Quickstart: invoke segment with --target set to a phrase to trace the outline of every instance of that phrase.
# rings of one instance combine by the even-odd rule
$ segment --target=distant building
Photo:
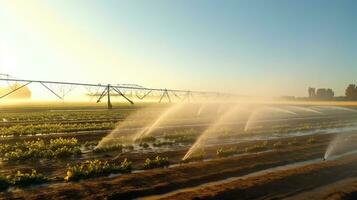
[[[332,89],[328,88],[317,88],[319,89],[311,88],[312,87],[308,88],[309,98],[320,99],[332,99],[334,96],[334,91]]]
[[[334,93],[332,89],[319,88],[316,92],[316,97],[320,99],[330,99],[334,97]]]

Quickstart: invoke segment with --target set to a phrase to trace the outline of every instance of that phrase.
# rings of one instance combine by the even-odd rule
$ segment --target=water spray
[[[357,113],[357,110],[349,108],[336,106],[314,106],[317,108],[325,108],[335,110],[347,111]]]
[[[246,132],[250,129],[252,125],[255,121],[257,117],[261,115],[263,113],[269,111],[284,113],[292,115],[296,115],[298,114],[294,112],[286,109],[279,108],[273,107],[269,107],[265,106],[260,108],[259,108],[251,113],[248,119],[245,127],[244,130]]]
[[[309,108],[305,107],[293,106],[287,106],[290,108],[303,111],[314,113],[319,114],[324,114],[322,112]]]
[[[180,103],[181,104],[175,104],[163,112],[154,122],[137,133],[133,138],[133,142],[135,142],[139,141],[143,138],[149,135],[168,117],[176,112],[182,108],[184,104]]]
[[[226,111],[215,123],[210,126],[201,134],[182,159],[184,161],[190,158],[196,153],[200,150],[202,150],[206,143],[208,138],[212,137],[215,134],[217,134],[217,128],[224,124],[226,121],[236,115],[238,111],[242,109],[241,105],[236,105],[231,109]]]

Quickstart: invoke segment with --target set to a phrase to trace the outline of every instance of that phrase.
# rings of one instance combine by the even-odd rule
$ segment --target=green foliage
[[[167,141],[161,141],[153,143],[153,146],[156,147],[167,146],[171,146],[175,144],[175,142]]]
[[[119,144],[115,145],[109,146],[107,146],[95,148],[93,151],[95,153],[101,153],[105,152],[118,151],[122,152],[123,148],[123,145]]]
[[[9,175],[7,178],[10,183],[15,186],[19,186],[22,187],[36,184],[40,184],[45,183],[49,181],[49,179],[43,175],[36,172],[33,168],[31,173],[22,173],[21,171],[17,171],[17,173],[13,175]]]
[[[109,112],[105,110],[101,111],[91,112],[93,111],[87,111],[81,106],[82,111],[80,112],[75,110],[71,111],[70,110],[62,111],[62,109],[67,109],[61,105],[60,110],[49,112],[46,109],[44,112],[42,107],[38,112],[10,112],[12,111],[6,112],[2,112],[2,117],[7,119],[10,122],[15,122],[19,121],[31,123],[41,121],[47,122],[60,121],[72,121],[76,120],[87,121],[95,120],[96,121],[100,120],[113,119],[120,119],[128,115],[131,111],[119,110],[113,110]],[[74,107],[69,108],[73,109]]]
[[[269,149],[268,144],[270,142],[266,141],[265,141],[261,144],[254,145],[246,148],[245,147],[245,152],[247,153],[252,152],[256,152],[265,151]]]
[[[352,100],[356,100],[357,98],[357,88],[355,84],[349,84],[345,91],[345,94],[348,99]]]
[[[307,141],[308,144],[312,144],[317,142],[317,141],[314,137],[310,137]]]
[[[9,188],[10,184],[10,183],[6,177],[2,176],[0,176],[0,191],[3,191]]]
[[[84,147],[89,148],[97,146],[98,142],[99,141],[86,141],[83,145]]]
[[[132,145],[125,145],[124,148],[130,151],[134,150],[134,146]]]
[[[170,164],[168,157],[164,158],[162,158],[158,156],[155,157],[157,158],[150,160],[152,159],[148,158],[145,161],[144,165],[144,169],[148,169],[159,168],[168,167]]]
[[[177,131],[171,134],[165,134],[164,137],[165,140],[173,141],[174,143],[178,143],[187,144],[195,142],[195,141],[197,138],[197,134],[198,134],[197,130],[193,129],[184,129],[186,130],[178,131]]]
[[[145,149],[149,148],[149,145],[146,143],[140,143],[139,146],[145,148]]]
[[[156,138],[151,136],[147,136],[147,137],[142,138],[141,137],[140,142],[144,142],[148,143],[151,142],[155,142],[156,140]]]
[[[245,152],[248,153],[257,152],[264,151],[268,149],[266,146],[260,145],[256,145],[249,147],[245,148]]]
[[[262,145],[263,146],[267,146],[269,144],[269,140],[268,142],[267,140],[263,142]]]
[[[36,170],[32,169],[31,173],[24,173],[20,171],[18,171],[14,174],[9,175],[5,177],[4,176],[0,176],[0,191],[3,191],[7,189],[11,186],[24,187],[32,185],[41,184],[45,183],[50,181],[51,180],[47,177],[37,172]]]
[[[97,147],[93,149],[93,152],[96,153],[115,152],[123,152],[125,150],[130,151],[134,150],[134,146],[132,145],[115,144],[111,144],[113,145],[108,145],[100,147]]]
[[[279,142],[274,143],[273,147],[276,148],[280,148],[284,146],[284,145],[281,141],[277,141]]]
[[[80,146],[77,141],[78,140],[74,138],[68,139],[58,138],[56,139],[52,139],[47,143],[41,139],[30,141],[19,142],[14,145],[0,144],[0,155],[3,159],[12,161],[15,160],[32,160],[44,158],[67,158],[68,156],[77,155],[81,153]]]
[[[126,160],[128,159],[124,159],[121,163],[117,163],[117,161],[103,161],[97,160],[85,161],[84,163],[80,163],[76,165],[68,167],[66,175],[64,178],[65,181],[77,181],[81,179],[93,178],[96,177],[108,175],[112,173],[127,173],[131,172],[132,168],[132,163]]]
[[[227,157],[238,153],[237,149],[235,148],[230,148],[226,149],[220,148],[216,151],[218,152],[216,153],[218,157]]]
[[[288,145],[291,146],[298,145],[298,142],[296,138],[288,142]]]
[[[106,130],[111,129],[115,127],[115,123],[111,122],[104,122],[102,123],[77,123],[63,124],[57,123],[59,124],[33,124],[15,125],[7,127],[0,127],[0,131],[1,135],[12,136],[30,135],[43,134],[57,133],[68,132],[82,131],[97,130]]]

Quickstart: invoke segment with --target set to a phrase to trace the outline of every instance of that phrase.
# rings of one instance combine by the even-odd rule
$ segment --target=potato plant
[[[17,173],[16,174],[7,176],[7,180],[11,183],[11,185],[22,187],[36,184],[40,184],[44,183],[49,182],[49,178],[37,172],[36,170],[32,169],[32,172],[30,173],[22,173],[21,171],[17,171]]]
[[[152,146],[157,147],[167,146],[171,146],[175,145],[175,142],[169,141],[159,141],[152,144],[154,145]]]
[[[2,176],[0,176],[0,191],[3,191],[9,188],[10,187],[10,183],[6,177]]]
[[[59,124],[35,124],[15,125],[7,127],[0,127],[0,135],[5,136],[18,136],[29,135],[46,134],[55,133],[83,131],[98,130],[105,130],[112,129],[115,127],[115,123],[111,122],[106,122],[102,123],[79,123],[63,124],[57,123]]]
[[[55,139],[51,139],[48,143],[41,139],[30,141],[19,142],[13,145],[3,144],[0,145],[0,156],[5,160],[14,161],[18,160],[22,161],[29,160],[34,160],[44,158],[66,158],[70,156],[77,155],[81,154],[80,146],[77,141],[78,140],[74,138],[68,139],[59,138]]]
[[[306,142],[309,144],[312,144],[317,142],[317,141],[314,137],[310,137]]]
[[[247,153],[258,152],[267,150],[269,148],[265,145],[255,145],[245,148],[245,152]]]
[[[84,163],[80,163],[73,166],[69,166],[67,170],[66,176],[64,178],[65,181],[77,181],[81,179],[84,179],[97,177],[104,176],[108,175],[112,173],[127,173],[131,172],[132,168],[132,163],[130,162],[126,159],[125,158],[122,162],[112,161],[105,161],[95,160],[85,161]]]
[[[157,141],[156,140],[156,138],[151,136],[146,136],[148,137],[144,137],[140,139],[140,142],[149,143]]]
[[[235,154],[239,153],[237,149],[235,148],[231,148],[225,149],[221,148],[217,150],[217,153],[216,153],[218,157],[226,157],[231,156]]]
[[[107,111],[96,111],[98,112],[87,111],[83,110],[82,112],[70,111],[61,111],[57,110],[59,111],[47,112],[40,112],[42,111],[36,112],[6,112],[2,113],[2,118],[4,118],[11,122],[17,122],[21,121],[22,122],[44,121],[48,121],[71,120],[88,120],[109,119],[115,119],[122,118],[128,115],[130,111],[125,111],[121,110],[109,112]]]
[[[122,152],[122,151],[124,147],[123,145],[119,144],[116,145],[108,146],[94,148],[93,151],[95,153],[101,153],[114,151],[118,151]]]
[[[275,143],[274,143],[273,147],[276,148],[280,148],[284,146],[285,145],[281,142],[283,141],[279,141]]]
[[[139,146],[145,148],[143,149],[148,149],[150,147],[148,143],[143,142],[139,144]]]
[[[176,143],[189,144],[195,142],[195,139],[196,141],[198,135],[198,131],[194,129],[188,129],[181,131],[177,131],[171,134],[165,134],[163,138],[166,140],[168,140]]]
[[[36,170],[32,169],[31,173],[24,173],[20,171],[18,171],[14,174],[9,175],[5,177],[6,176],[0,176],[0,191],[3,191],[7,189],[11,186],[22,187],[30,186],[31,185],[42,184],[50,181],[51,180],[47,177],[37,172]]]
[[[143,169],[146,169],[161,168],[168,167],[170,164],[168,157],[164,158],[157,156],[156,155],[155,159],[146,158],[148,159],[146,159],[143,167],[145,168]]]

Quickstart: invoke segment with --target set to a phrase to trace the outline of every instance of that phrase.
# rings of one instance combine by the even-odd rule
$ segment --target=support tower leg
[[[112,109],[113,108],[111,103],[110,94],[110,85],[108,85],[107,88],[107,93],[108,105],[108,109]]]

